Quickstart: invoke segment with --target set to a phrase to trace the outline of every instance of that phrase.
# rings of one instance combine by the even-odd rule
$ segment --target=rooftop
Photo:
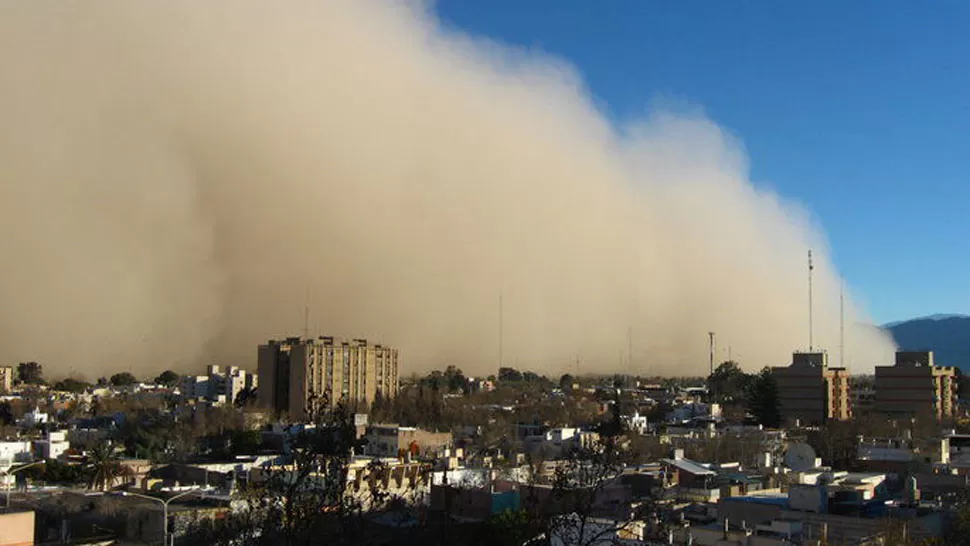
[[[702,475],[713,476],[717,473],[698,463],[687,459],[677,458],[675,459],[664,459],[661,461],[693,475]]]

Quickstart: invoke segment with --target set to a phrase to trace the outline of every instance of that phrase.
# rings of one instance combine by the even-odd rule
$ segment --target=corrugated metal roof
[[[679,469],[694,475],[708,475],[712,476],[716,474],[715,472],[707,468],[696,462],[686,459],[663,459],[663,463],[671,465]]]

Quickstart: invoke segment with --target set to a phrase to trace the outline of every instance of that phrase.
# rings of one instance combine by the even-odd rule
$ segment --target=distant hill
[[[970,373],[970,316],[952,315],[935,315],[887,324],[883,326],[890,331],[901,350],[932,350],[935,354],[935,362],[941,365],[960,367],[965,373]]]

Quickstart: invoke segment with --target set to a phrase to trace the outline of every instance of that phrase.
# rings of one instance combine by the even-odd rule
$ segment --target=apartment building
[[[900,351],[895,354],[895,366],[876,366],[875,371],[875,411],[888,415],[931,416],[940,419],[953,417],[957,407],[958,389],[957,379],[958,373],[955,367],[936,366],[933,351]]]
[[[772,372],[777,384],[782,418],[787,424],[819,425],[831,420],[848,420],[852,415],[850,399],[849,375],[844,368],[828,367],[828,354],[824,352],[794,352],[792,358],[792,365],[785,367],[773,367]]]
[[[316,410],[333,407],[341,401],[358,401],[372,403],[378,394],[386,398],[396,397],[398,390],[398,350],[381,345],[369,344],[366,339],[343,340],[329,336],[322,336],[315,339],[292,337],[282,341],[272,340],[258,347],[259,401],[261,406],[279,412],[286,412],[294,420],[307,420]]]
[[[209,365],[205,375],[187,376],[183,378],[181,389],[182,394],[185,399],[196,400],[205,400],[217,403],[234,403],[242,391],[255,389],[258,384],[258,376],[253,373],[234,366],[227,366]]]
[[[8,393],[12,392],[16,371],[14,367],[8,366],[2,366],[0,369],[0,393]]]

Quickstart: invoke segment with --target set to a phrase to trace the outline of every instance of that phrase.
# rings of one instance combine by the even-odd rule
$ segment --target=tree
[[[13,413],[13,408],[9,401],[0,402],[0,425],[7,426],[11,425],[15,423],[15,417]]]
[[[711,376],[707,379],[708,388],[711,393],[713,398],[718,401],[731,401],[743,398],[752,377],[743,372],[737,362],[733,361],[726,361],[719,365]]]
[[[555,510],[559,515],[552,517],[549,522],[549,536],[556,538],[551,542],[582,546],[619,543],[619,536],[630,529],[638,521],[645,521],[658,526],[667,519],[661,515],[659,506],[645,502],[634,508],[619,505],[609,500],[615,489],[623,487],[622,480],[623,469],[634,461],[635,454],[621,446],[623,436],[601,436],[598,442],[588,446],[573,448],[557,465],[554,473],[552,495],[545,510]]]
[[[118,387],[126,386],[131,385],[137,383],[137,379],[129,372],[123,372],[112,375],[109,380],[112,385]]]
[[[86,389],[91,386],[88,382],[74,378],[66,378],[56,382],[53,386],[54,390],[67,392],[78,393],[82,392]]]
[[[203,534],[205,542],[211,545],[241,546],[260,544],[276,544],[282,546],[309,546],[313,544],[358,544],[366,542],[361,536],[364,507],[379,511],[388,504],[382,487],[367,488],[375,497],[364,502],[348,488],[349,465],[354,447],[359,447],[352,415],[345,407],[340,406],[332,411],[326,410],[316,417],[316,427],[306,429],[292,439],[289,464],[264,471],[260,481],[249,486],[242,496],[247,508],[234,511]],[[375,460],[368,467],[368,475],[378,484],[389,476],[384,461]]]
[[[949,529],[946,535],[946,539],[945,544],[957,546],[970,546],[970,506],[964,505],[958,511],[950,525]]]
[[[28,362],[23,362],[18,364],[17,372],[19,381],[25,384],[43,384],[43,372],[42,365],[33,361]]]
[[[572,389],[572,385],[576,382],[574,378],[571,374],[566,373],[561,376],[559,383],[560,388],[564,391],[568,391]]]
[[[242,388],[236,396],[235,400],[233,401],[235,406],[240,408],[244,408],[250,405],[255,404],[258,398],[258,393],[257,388]]]
[[[169,386],[173,386],[177,385],[181,377],[180,375],[175,372],[171,370],[166,370],[159,375],[155,378],[154,382],[159,385]]]
[[[774,376],[769,368],[765,367],[754,379],[749,386],[747,398],[748,408],[751,413],[759,423],[768,428],[777,428],[781,423],[780,403],[777,384]]]
[[[88,454],[87,467],[91,474],[89,488],[104,491],[113,486],[115,482],[126,474],[126,469],[120,462],[115,445],[109,441],[103,441],[92,448]]]

